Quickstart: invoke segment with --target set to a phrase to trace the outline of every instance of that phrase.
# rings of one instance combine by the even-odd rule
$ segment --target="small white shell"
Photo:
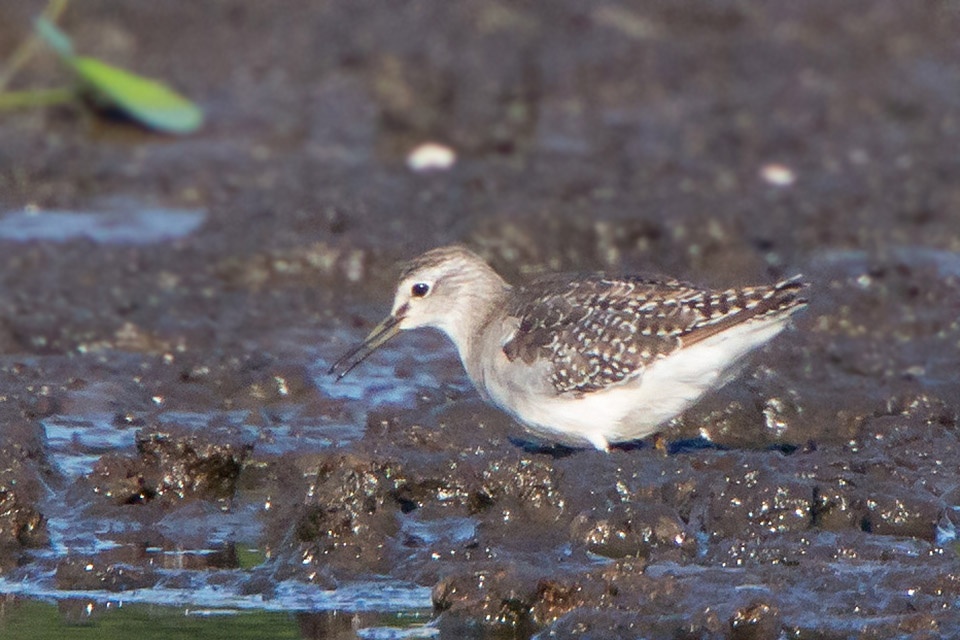
[[[449,169],[456,163],[456,153],[452,148],[435,142],[426,142],[413,149],[408,155],[406,161],[408,167],[415,172],[440,171]]]

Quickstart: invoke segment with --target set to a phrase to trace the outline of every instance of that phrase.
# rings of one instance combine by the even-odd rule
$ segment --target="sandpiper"
[[[588,446],[607,451],[611,444],[638,440],[654,433],[707,392],[730,381],[747,354],[782,332],[792,314],[807,305],[801,291],[807,286],[798,276],[774,284],[712,291],[668,278],[611,275],[551,276],[513,288],[478,255],[459,245],[430,250],[408,263],[401,273],[391,313],[357,346],[333,364],[329,372],[341,378],[401,330],[432,326],[444,332],[454,344],[469,378],[483,398],[511,414],[538,438],[570,446]]]

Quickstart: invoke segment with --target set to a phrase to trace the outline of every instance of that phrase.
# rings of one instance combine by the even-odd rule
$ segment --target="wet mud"
[[[0,589],[8,600],[55,599],[74,617],[78,602],[134,601],[299,611],[302,637],[368,637],[333,613],[410,610],[427,617],[398,637],[937,638],[957,634],[960,434],[960,213],[958,4],[943,2],[601,3],[309,3],[76,3],[63,22],[82,50],[165,79],[205,107],[209,124],[196,136],[169,139],[71,107],[3,115],[0,124]],[[656,271],[718,287],[803,275],[811,283],[809,308],[736,378],[665,427],[666,448],[647,442],[606,453],[545,447],[474,394],[450,345],[430,331],[401,336],[337,384],[325,369],[387,312],[397,260],[454,240],[469,244],[514,282],[547,271]],[[9,54],[43,4],[27,0],[0,5],[0,60]],[[406,167],[406,153],[427,140],[448,144],[458,155],[453,169],[419,174]],[[22,71],[18,84],[53,84],[65,78],[40,59]]]

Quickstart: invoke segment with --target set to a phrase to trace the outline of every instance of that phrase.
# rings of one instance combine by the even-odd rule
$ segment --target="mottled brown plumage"
[[[519,330],[504,347],[504,353],[511,361],[519,358],[529,365],[538,359],[546,359],[553,364],[550,381],[558,393],[595,391],[621,382],[642,373],[645,367],[679,349],[716,334],[725,327],[802,303],[798,292],[805,286],[796,278],[771,286],[747,287],[717,292],[702,289],[676,280],[629,276],[620,278],[597,274],[573,279],[566,276],[552,277],[520,288],[510,306],[509,315],[519,318]]]

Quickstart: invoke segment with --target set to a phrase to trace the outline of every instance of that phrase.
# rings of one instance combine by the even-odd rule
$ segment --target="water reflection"
[[[162,606],[115,601],[103,603],[87,598],[64,599],[52,604],[8,596],[0,599],[0,637],[22,640],[46,640],[95,637],[99,640],[181,638],[196,640],[235,638],[325,640],[426,638],[438,636],[438,631],[428,625],[428,612],[394,614],[341,611],[331,611],[311,613],[290,613],[278,611],[251,611]]]

